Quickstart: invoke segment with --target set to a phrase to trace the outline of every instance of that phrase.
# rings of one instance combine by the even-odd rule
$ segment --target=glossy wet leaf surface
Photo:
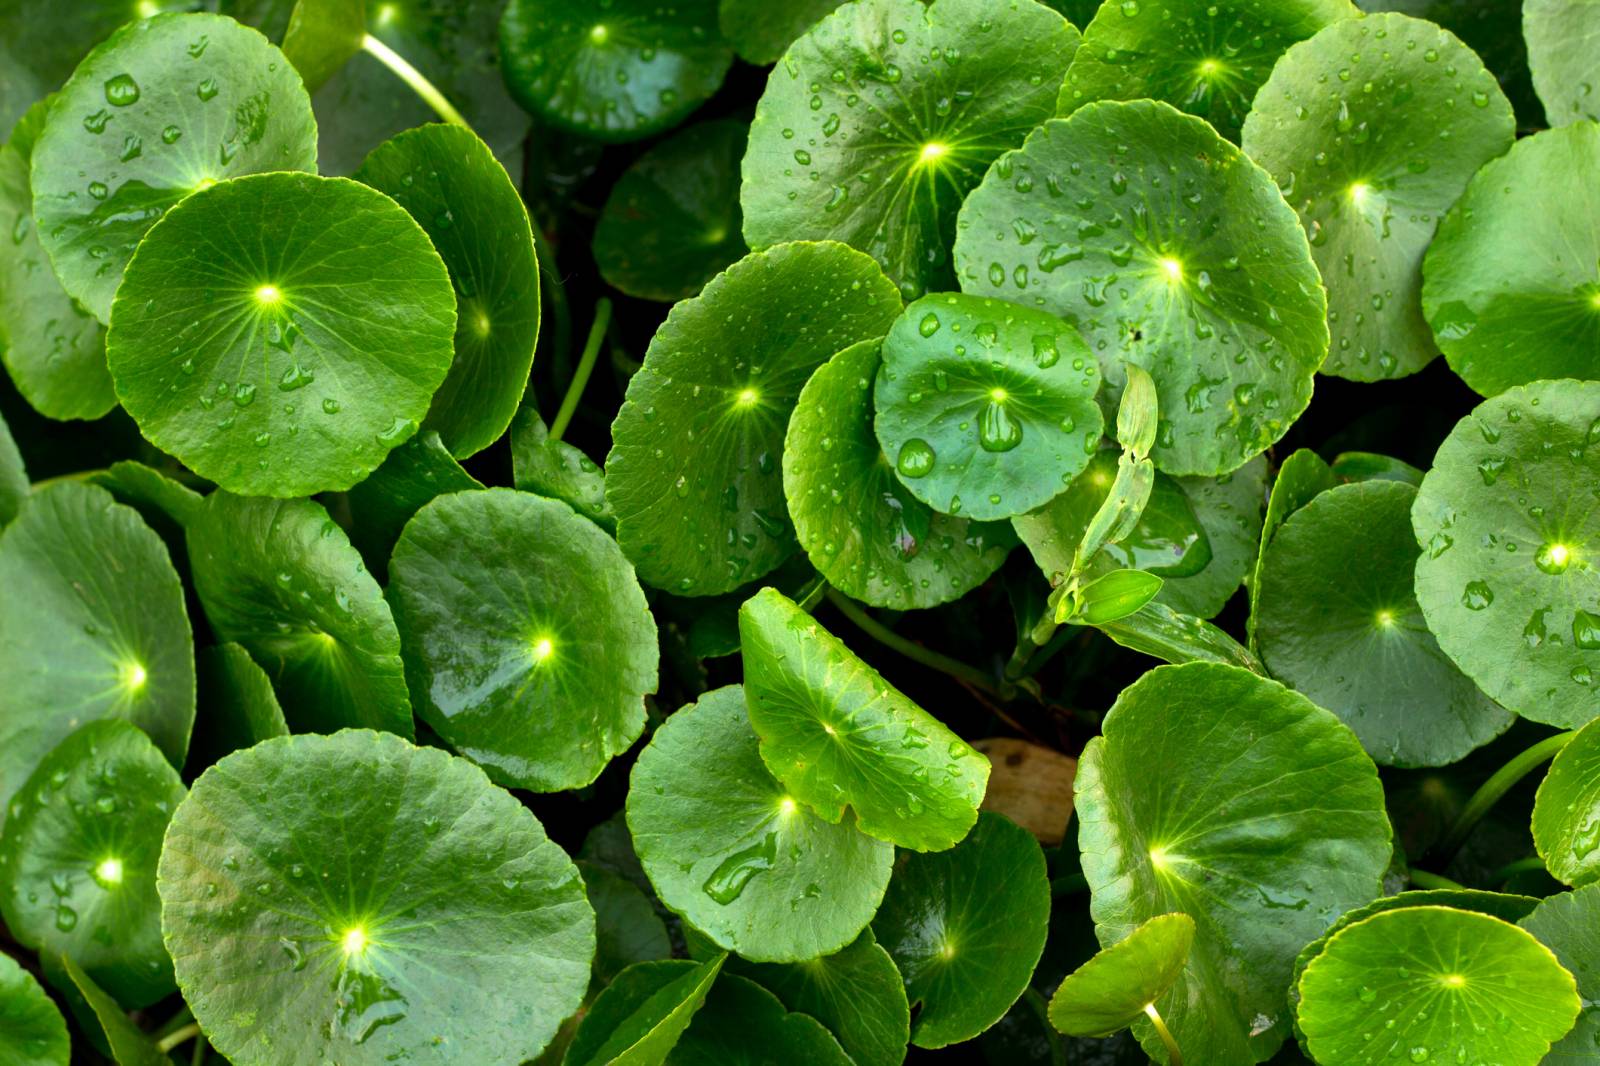
[[[1243,149],[1274,176],[1301,218],[1329,293],[1330,354],[1322,372],[1363,381],[1399,377],[1419,370],[1439,352],[1421,309],[1422,261],[1441,216],[1459,197],[1478,168],[1510,147],[1516,126],[1511,106],[1491,73],[1458,38],[1435,25],[1398,13],[1335,22],[1310,40],[1292,46],[1275,69],[1244,126]],[[1330,82],[1329,69],[1349,73]]]
[[[350,487],[376,468],[391,449],[415,433],[451,364],[456,300],[444,265],[423,229],[389,198],[357,182],[279,172],[226,182],[195,194],[165,217],[141,245],[120,288],[107,353],[119,398],[150,440],[202,475],[240,494],[288,497]]]
[[[715,120],[691,126],[642,155],[614,184],[595,229],[593,248],[597,266],[607,282],[628,295],[672,302],[694,295],[707,281],[745,254],[738,200],[740,162],[745,150],[747,127],[735,120]]]
[[[828,16],[792,45],[771,76],[752,123],[741,191],[745,238],[754,249],[796,239],[838,239],[874,256],[908,299],[952,285],[947,251],[961,202],[997,155],[1020,144],[1029,130],[1052,114],[1057,85],[1078,43],[1078,33],[1048,7],[1026,0],[862,0]]]
[[[1549,126],[1558,126],[1584,120],[1600,120],[1600,100],[1594,99],[1594,85],[1600,78],[1600,6],[1590,0],[1533,0],[1523,6],[1523,31],[1527,42],[1529,68]]]
[[[177,13],[136,22],[118,31],[86,57],[52,103],[50,116],[34,148],[34,210],[38,234],[67,293],[105,323],[125,267],[141,239],[168,210],[196,190],[228,178],[273,170],[314,171],[316,127],[300,78],[280,52],[258,33],[222,16]]]
[[[1064,115],[1095,100],[1156,99],[1207,120],[1222,135],[1235,140],[1253,99],[1285,49],[1333,22],[1359,14],[1349,0],[1224,0],[1218,4],[1195,0],[1135,0],[1101,5],[1093,20],[1084,27],[1083,43],[1061,87],[1058,112]]]
[[[851,1066],[852,1061],[830,1032],[808,1014],[785,1011],[778,997],[750,980],[730,974],[720,978],[708,996],[705,1005],[666,1061],[666,1066],[749,1066],[755,1061],[767,1066]]]
[[[4,1066],[66,1066],[69,1061],[69,1038],[64,1021],[59,1011],[32,975],[20,967],[9,955],[0,956],[0,1041],[0,1063]]]
[[[705,1001],[726,957],[719,955],[701,964],[680,959],[644,962],[622,971],[591,1004],[563,1061],[568,1066],[600,1066],[615,1063],[625,1066],[656,1066],[663,1062]]]
[[[505,786],[556,792],[585,785],[641,734],[645,723],[644,696],[657,688],[656,628],[629,562],[605,532],[561,502],[507,489],[449,493],[424,506],[404,529],[391,561],[388,591],[406,658],[407,677],[418,714],[443,738]]]
[[[1120,941],[1101,950],[1062,982],[1050,1001],[1049,1020],[1057,1030],[1071,1035],[1105,1037],[1131,1024],[1171,989],[1186,963],[1196,926],[1187,914],[1175,913],[1151,918]]]
[[[1267,547],[1287,518],[1321,492],[1334,486],[1337,481],[1328,463],[1313,451],[1301,447],[1284,458],[1274,476],[1268,498],[1255,561],[1247,581],[1250,600],[1250,615],[1246,626],[1251,650],[1257,647],[1257,620],[1262,574]]]
[[[1266,1059],[1289,1034],[1286,992],[1296,952],[1340,912],[1376,898],[1390,855],[1390,833],[1375,767],[1344,724],[1284,687],[1234,667],[1195,662],[1150,671],[1122,693],[1079,762],[1076,803],[1084,871],[1092,894],[1090,908],[1102,943],[1117,942],[1154,916],[1181,910],[1196,921],[1196,933],[1188,967],[1160,1010],[1187,1058],[1201,1063]],[[1149,1024],[1140,1022],[1134,1031],[1153,1058],[1166,1054]]]
[[[757,593],[741,607],[739,623],[751,724],[761,740],[760,758],[792,795],[831,822],[840,822],[849,807],[863,832],[902,847],[922,851],[947,849],[965,837],[974,824],[989,772],[988,762],[936,718],[896,690],[782,593],[770,588]]]
[[[400,654],[401,644],[387,601],[346,536],[319,504],[309,500],[286,501],[240,497],[217,491],[189,529],[189,555],[195,588],[212,629],[219,639],[241,644],[270,677],[289,725],[297,731],[331,732],[349,725],[383,729],[409,737],[414,727]]]
[[[910,304],[885,336],[873,397],[875,434],[906,490],[937,511],[984,521],[1004,519],[1040,506],[1065,489],[1084,468],[1097,446],[1104,425],[1095,398],[1100,385],[1099,365],[1076,331],[1053,315],[993,299],[956,294],[928,295]]]
[[[1600,384],[1559,381],[1514,388],[1478,406],[1451,431],[1424,480],[1411,513],[1414,533],[1423,550],[1414,573],[1417,600],[1441,647],[1489,697],[1527,718],[1570,728],[1587,723],[1600,709],[1595,685],[1600,673],[1600,586],[1600,506],[1592,493],[1572,491],[1573,486],[1591,483],[1600,473]]]
[[[100,1030],[115,1062],[120,1066],[167,1066],[172,1060],[157,1050],[154,1044],[126,1014],[118,1003],[94,982],[70,956],[58,956],[45,967],[58,973],[63,984],[70,982],[71,989],[75,991]]]
[[[197,653],[198,691],[198,712],[190,766],[206,766],[232,751],[249,748],[262,741],[289,734],[288,726],[269,677],[241,644],[224,643],[202,649]]]
[[[0,800],[8,802],[45,754],[83,723],[102,718],[123,718],[147,731],[173,765],[182,765],[195,715],[195,679],[191,632],[181,585],[162,541],[134,512],[97,487],[65,483],[35,492],[0,538],[0,673],[7,680],[0,688]]]
[[[615,531],[615,515],[605,496],[604,472],[582,450],[563,440],[550,440],[548,428],[532,402],[525,403],[511,425],[510,440],[514,484],[520,490],[561,500],[609,532]]]
[[[142,731],[123,720],[94,721],[72,734],[45,757],[12,802],[0,851],[0,908],[11,934],[31,949],[70,955],[110,994],[129,1008],[150,1005],[174,991],[171,963],[162,942],[155,874],[166,824],[186,793],[176,771]]]
[[[919,1047],[936,1048],[972,1038],[998,1020],[1025,989],[1044,946],[1050,906],[1049,886],[1042,853],[1035,839],[1002,815],[984,812],[968,837],[945,852],[906,855],[898,865],[883,905],[873,923],[873,932],[903,974],[910,1002],[921,1007],[912,1026],[911,1041]]]
[[[1289,518],[1269,545],[1261,578],[1258,627],[1262,659],[1274,676],[1340,717],[1353,730],[1376,761],[1389,765],[1447,765],[1509,728],[1514,716],[1491,701],[1440,649],[1413,594],[1413,576],[1419,551],[1409,521],[1417,490],[1395,481],[1378,481],[1339,486],[1321,494]]]
[[[1451,368],[1479,393],[1488,397],[1537,379],[1592,378],[1600,340],[1600,202],[1584,178],[1600,164],[1600,125],[1583,121],[1524,138],[1478,172],[1459,201],[1442,220],[1424,263],[1423,309]]]
[[[350,537],[370,565],[385,573],[391,552],[407,522],[423,506],[440,495],[485,488],[479,480],[466,472],[451,454],[436,431],[424,429],[391,451],[377,470],[349,490],[346,496],[353,521]]]
[[[1251,651],[1223,630],[1207,621],[1180,613],[1160,602],[1150,602],[1135,613],[1097,627],[1115,642],[1123,646],[1172,664],[1201,661],[1227,664],[1265,676],[1266,670]]]
[[[650,0],[612,0],[596,5],[573,5],[561,0],[511,0],[501,17],[500,38],[505,77],[512,94],[527,110],[547,121],[599,139],[625,141],[647,136],[677,124],[717,90],[732,61],[731,50],[717,31],[717,0],[684,0],[669,6]]]
[[[1304,232],[1270,176],[1199,120],[1157,102],[1093,103],[1035,130],[1021,149],[1000,159],[963,207],[954,253],[962,291],[1049,310],[1078,329],[1102,363],[1105,403],[1113,402],[1124,380],[1123,359],[1149,370],[1157,386],[1160,423],[1151,459],[1167,474],[1216,476],[1234,470],[1278,439],[1309,402],[1312,376],[1328,352],[1325,297]]]
[[[619,542],[645,582],[679,594],[706,595],[729,591],[776,568],[796,547],[784,500],[781,467],[785,428],[801,388],[814,370],[838,351],[862,338],[882,335],[901,308],[894,288],[868,257],[834,242],[801,242],[749,255],[712,280],[698,297],[676,304],[652,341],[641,370],[632,377],[612,431],[613,447],[606,461],[606,496],[616,513]]]
[[[788,0],[776,5],[757,0],[720,0],[718,7],[718,21],[721,34],[734,48],[741,58],[752,64],[767,65],[776,62],[792,42],[819,20],[840,6],[840,0]]]
[[[1600,967],[1600,887],[1590,886],[1576,891],[1548,896],[1518,923],[1554,953],[1560,963],[1575,976],[1579,996],[1591,1002],[1600,990],[1596,972]],[[1584,1066],[1595,1061],[1596,1046],[1600,1044],[1600,1017],[1592,1010],[1582,1010],[1573,1029],[1554,1045],[1543,1061],[1550,1066]]]
[[[202,775],[174,816],[158,875],[166,936],[187,1001],[216,1049],[237,1062],[334,1059],[350,1066],[393,1061],[394,1056],[446,1056],[479,1062],[513,1063],[534,1057],[583,998],[594,944],[594,924],[577,869],[527,809],[464,760],[384,734],[352,729],[330,736],[277,738],[226,758]]]
[[[1568,884],[1583,885],[1600,878],[1600,731],[1585,727],[1556,755],[1538,789],[1531,822],[1533,841],[1546,867],[1555,878]]]
[[[842,593],[875,606],[902,610],[953,601],[983,582],[1000,567],[1015,539],[1003,524],[973,522],[965,516],[940,513],[913,494],[895,472],[874,431],[874,385],[882,362],[877,339],[851,345],[816,370],[801,393],[784,442],[784,489],[798,541],[815,567]]]
[[[1415,1061],[1483,1061],[1515,1066],[1535,1066],[1578,1017],[1579,1000],[1573,979],[1548,949],[1519,927],[1490,916],[1441,907],[1425,906],[1381,912],[1338,932],[1300,977],[1298,1018],[1312,1053],[1319,1061],[1356,1064],[1394,1062],[1400,1055]]]
[[[798,961],[837,951],[856,939],[878,907],[889,879],[893,848],[858,831],[852,819],[829,825],[765,769],[739,687],[714,690],[671,716],[641,754],[632,774],[627,819],[637,853],[661,900],[721,947],[759,961]]]

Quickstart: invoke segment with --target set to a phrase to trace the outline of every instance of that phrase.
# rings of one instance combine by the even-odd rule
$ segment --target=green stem
[[[1496,885],[1502,884],[1519,874],[1533,872],[1542,872],[1546,870],[1544,860],[1535,854],[1506,864],[1494,871],[1487,880],[1489,884]]]
[[[1064,1046],[1059,1035],[1049,1020],[1048,1005],[1043,996],[1035,988],[1029,987],[1023,992],[1023,1000],[1036,1015],[1050,1044],[1051,1066],[1066,1066],[1067,1060]]]
[[[1459,890],[1465,888],[1462,884],[1437,874],[1414,868],[1409,871],[1409,878],[1411,883],[1419,888],[1426,889],[1442,889]]]
[[[1182,1066],[1182,1058],[1180,1048],[1153,1003],[1149,1003],[1144,1006],[1144,1011],[1151,1021],[1166,1047],[1168,1051],[1171,1066]]]
[[[419,71],[401,56],[371,34],[363,36],[361,48],[384,64],[387,68],[403,81],[446,122],[463,126],[470,129],[470,125],[437,88]]]
[[[557,414],[550,427],[549,441],[559,441],[570,423],[592,372],[602,343],[611,320],[612,305],[609,299],[602,298],[596,303],[594,319],[579,362]]]
[[[1456,820],[1434,853],[1440,866],[1446,866],[1474,828],[1501,797],[1531,772],[1554,757],[1576,735],[1576,731],[1569,731],[1546,738],[1511,759],[1480,786],[1463,807]]]
[[[202,1036],[200,1039],[196,1040],[191,1058],[191,1066],[201,1066],[206,1060],[209,1048],[208,1041]]]
[[[199,1036],[201,1031],[198,1023],[191,1022],[157,1041],[156,1046],[158,1051],[165,1054],[189,1040]]]
[[[158,1040],[175,1031],[184,1025],[194,1020],[191,1008],[186,1005],[171,1018],[154,1031],[152,1037]]]
[[[928,649],[897,634],[872,617],[857,604],[830,586],[825,593],[828,600],[855,625],[869,636],[906,657],[965,682],[997,698],[1000,696],[998,689],[986,674],[971,665]]]

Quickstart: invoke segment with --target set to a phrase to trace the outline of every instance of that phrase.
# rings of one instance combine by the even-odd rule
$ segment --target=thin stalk
[[[1568,744],[1577,732],[1569,731],[1546,738],[1511,759],[1479,787],[1466,803],[1451,828],[1435,851],[1438,865],[1447,865],[1476,825],[1508,791],[1530,773],[1552,758]]]
[[[609,299],[602,298],[596,303],[594,319],[578,364],[557,414],[549,429],[549,440],[553,442],[560,440],[575,413],[583,392],[590,377],[611,319],[612,305]]]
[[[928,649],[897,634],[872,617],[858,605],[830,586],[825,593],[828,600],[855,625],[869,636],[906,657],[965,682],[980,690],[998,698],[999,694],[997,688],[987,675],[971,665]]]
[[[1067,1062],[1064,1045],[1054,1027],[1049,1020],[1048,1005],[1043,996],[1035,988],[1029,987],[1023,992],[1023,1000],[1036,1015],[1049,1042],[1050,1048],[1051,1066],[1066,1066]]]
[[[1442,889],[1459,890],[1466,887],[1456,881],[1428,871],[1413,868],[1409,872],[1409,878],[1412,884],[1423,889]]]
[[[470,128],[470,124],[426,77],[406,60],[374,36],[368,34],[363,37],[361,49],[376,58],[405,83],[446,122]]]
[[[153,1039],[160,1039],[175,1031],[184,1025],[194,1020],[191,1008],[185,1005],[171,1018],[152,1033]]]
[[[203,1036],[196,1040],[191,1058],[191,1066],[201,1066],[206,1060],[209,1049],[208,1042]]]
[[[191,1022],[162,1038],[156,1042],[156,1049],[164,1055],[189,1040],[199,1036],[201,1031],[198,1023]]]
[[[1502,884],[1518,874],[1544,871],[1546,867],[1543,859],[1536,855],[1526,857],[1506,864],[1494,871],[1488,878],[1488,883],[1496,885]]]
[[[1147,1003],[1144,1007],[1144,1011],[1151,1021],[1166,1047],[1168,1051],[1171,1066],[1182,1066],[1182,1058],[1180,1048],[1153,1003]]]

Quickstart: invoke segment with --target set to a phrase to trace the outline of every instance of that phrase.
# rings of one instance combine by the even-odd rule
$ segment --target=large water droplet
[[[736,900],[755,875],[772,869],[776,859],[776,833],[768,832],[760,842],[730,854],[716,868],[703,884],[704,893],[719,904],[726,905]]]
[[[104,84],[104,95],[108,103],[117,107],[126,107],[138,101],[141,94],[139,86],[130,74],[122,73],[107,80]]]
[[[1011,417],[1004,402],[990,399],[980,414],[978,434],[981,447],[989,452],[1004,452],[1016,448],[1021,442],[1023,433],[1021,424]]]
[[[896,463],[898,471],[905,478],[919,478],[925,476],[933,470],[936,460],[935,452],[928,442],[919,438],[911,438],[901,447]]]
[[[1491,605],[1494,599],[1493,590],[1483,580],[1475,580],[1470,582],[1465,586],[1462,597],[1463,605],[1472,610],[1482,610]]]

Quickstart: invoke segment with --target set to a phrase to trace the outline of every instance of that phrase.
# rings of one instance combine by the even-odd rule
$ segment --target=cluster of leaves
[[[1593,0],[1000,0],[215,0],[13,0],[0,15],[0,571],[0,1065],[379,1062],[887,1066],[904,1061],[1066,1062],[1600,1064],[1600,449],[1600,4]]]

